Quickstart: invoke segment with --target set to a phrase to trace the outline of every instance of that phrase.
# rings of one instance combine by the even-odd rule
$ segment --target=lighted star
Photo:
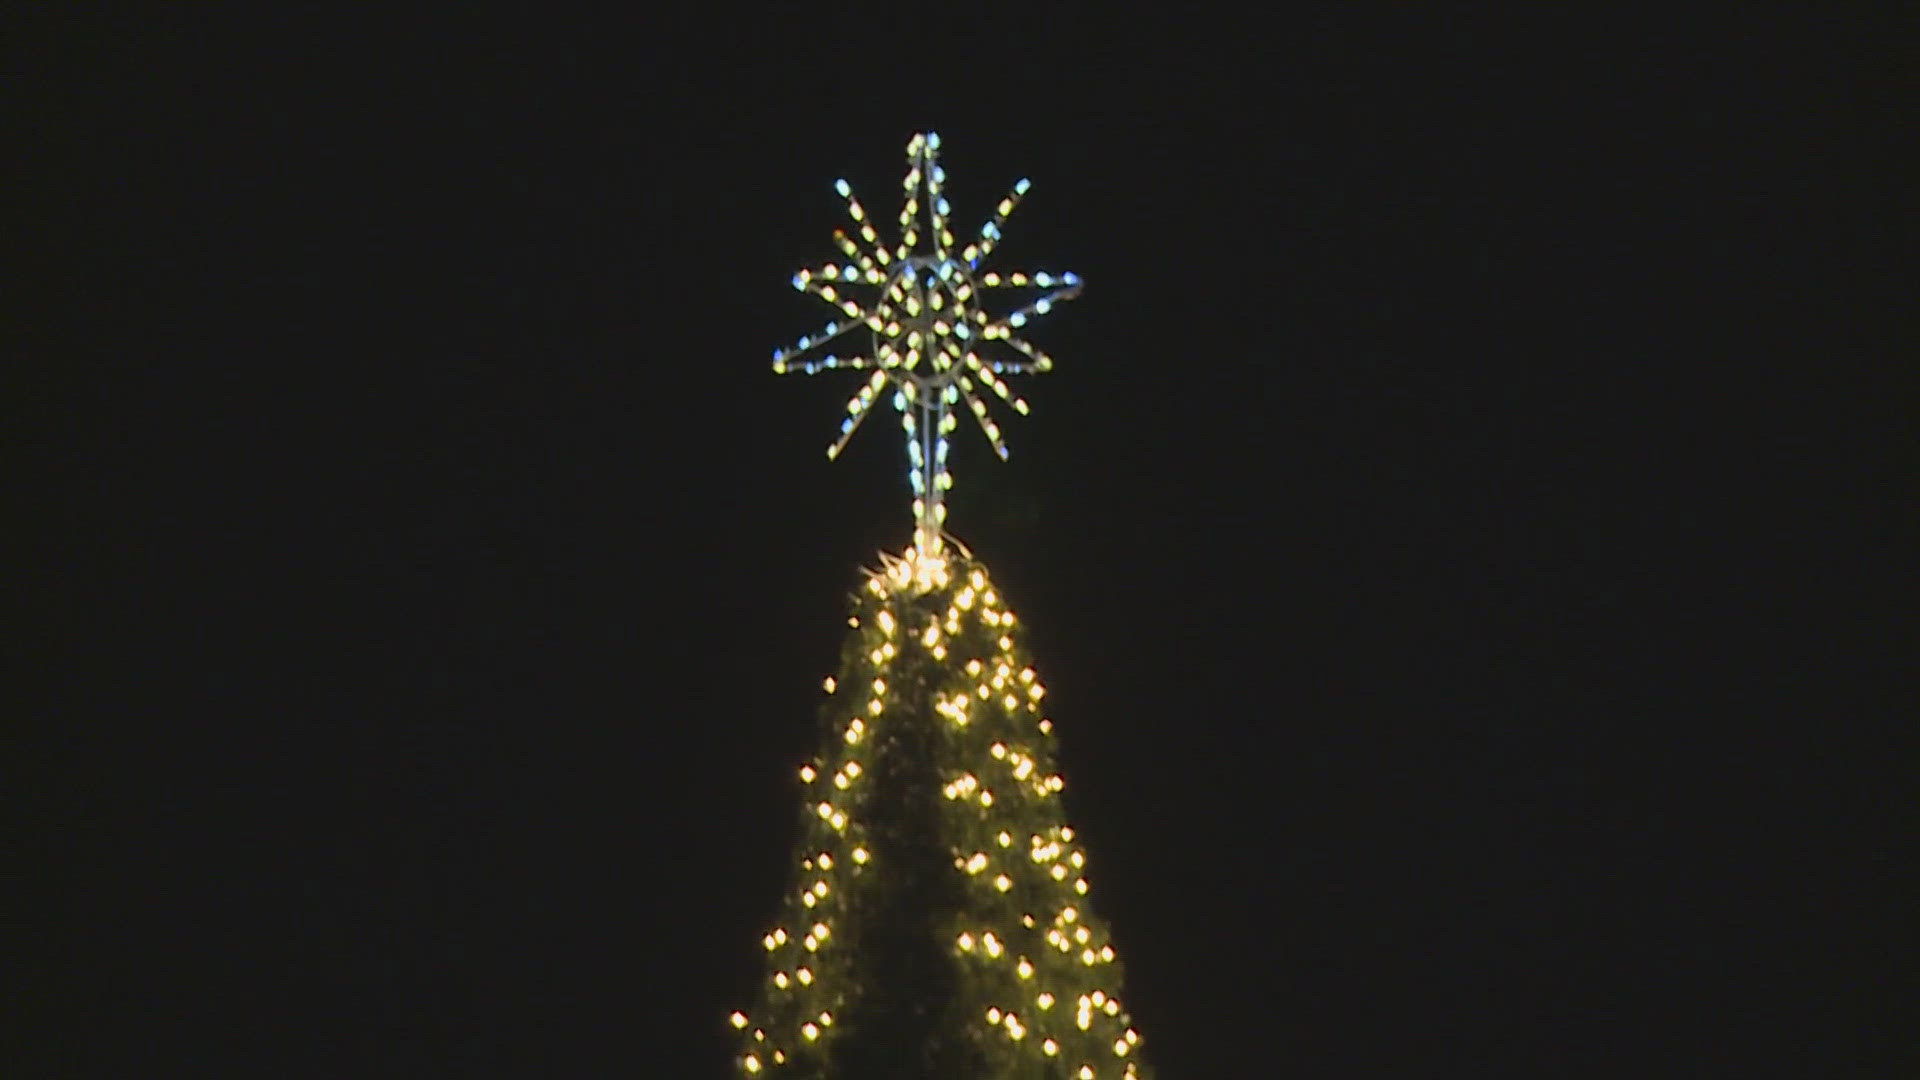
[[[891,248],[881,242],[867,212],[844,179],[836,182],[858,236],[836,229],[835,238],[847,261],[798,272],[793,287],[816,295],[843,316],[788,348],[774,351],[776,373],[853,369],[872,371],[851,400],[828,458],[837,457],[888,386],[907,438],[918,548],[935,548],[945,516],[943,492],[951,487],[947,437],[957,424],[952,409],[963,401],[1001,459],[1008,453],[981,391],[985,389],[1024,415],[1029,405],[1011,392],[1004,376],[1050,371],[1052,358],[1016,333],[1081,291],[1075,273],[977,271],[1002,237],[1002,226],[1030,185],[1022,178],[970,242],[960,247],[949,228],[950,205],[942,190],[946,175],[937,162],[940,138],[931,132],[915,135],[908,145],[898,243]],[[1002,289],[1041,290],[1023,306],[996,318],[982,306],[985,291]],[[871,334],[866,353],[844,357],[821,348],[864,326]]]

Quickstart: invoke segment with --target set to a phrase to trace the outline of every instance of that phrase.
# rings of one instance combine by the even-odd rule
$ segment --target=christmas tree
[[[915,521],[912,546],[866,573],[853,603],[839,672],[826,680],[820,752],[797,770],[804,806],[796,885],[764,939],[769,973],[755,1009],[731,1014],[742,1041],[736,1063],[748,1075],[863,1078],[1147,1078],[1121,994],[1122,970],[1106,928],[1090,908],[1087,857],[1062,809],[1053,724],[1044,712],[1044,689],[1021,642],[1019,624],[980,563],[944,530],[948,440],[964,403],[1001,457],[1007,454],[981,390],[1026,413],[1002,376],[1047,371],[1052,360],[1014,332],[1080,291],[1075,274],[980,272],[1028,182],[1020,181],[973,241],[959,248],[949,228],[937,134],[910,141],[898,245],[885,247],[845,180],[837,183],[860,238],[835,233],[848,262],[799,273],[793,282],[845,315],[773,359],[776,372],[869,369],[828,454],[836,457],[887,388],[906,432]],[[997,290],[1040,291],[1010,315],[989,316],[981,298]],[[872,338],[869,356],[820,355],[820,347],[859,329]]]

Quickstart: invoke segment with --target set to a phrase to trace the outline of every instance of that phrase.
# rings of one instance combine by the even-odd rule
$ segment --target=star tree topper
[[[1003,376],[1045,372],[1052,368],[1051,357],[1015,333],[1081,291],[1081,280],[1073,273],[977,271],[1002,237],[1001,227],[1030,185],[1021,178],[980,229],[978,238],[960,248],[949,228],[950,204],[942,192],[946,172],[938,165],[939,135],[918,133],[908,142],[899,243],[891,249],[881,242],[867,213],[844,179],[836,181],[860,240],[837,228],[834,239],[848,261],[800,271],[791,281],[796,289],[814,294],[845,316],[773,355],[773,371],[811,374],[832,369],[868,369],[872,373],[849,401],[838,439],[826,451],[836,458],[886,389],[903,420],[916,529],[905,572],[917,578],[912,563],[943,564],[942,537],[946,511],[942,495],[953,485],[947,466],[949,435],[958,424],[953,412],[964,401],[996,453],[1004,460],[1007,450],[980,391],[987,389],[1024,416],[1029,405],[1011,392]],[[1042,290],[1040,295],[1005,316],[993,317],[982,306],[986,290]],[[820,355],[821,347],[863,327],[871,333],[871,349],[863,356]]]

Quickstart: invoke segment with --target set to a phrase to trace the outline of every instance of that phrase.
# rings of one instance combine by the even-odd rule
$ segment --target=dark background
[[[787,278],[831,258],[843,175],[887,221],[913,130],[941,132],[958,225],[972,229],[1018,176],[1034,178],[996,265],[1079,271],[1088,289],[1033,333],[1059,365],[1023,387],[1035,414],[1007,421],[1009,464],[962,431],[953,522],[1025,618],[1064,741],[1068,807],[1089,840],[1097,905],[1123,946],[1133,1010],[1162,1076],[1755,1075],[1804,1055],[1827,1077],[1911,1069],[1911,756],[1912,524],[1914,173],[1897,151],[1915,99],[1912,15],[1775,21],[1748,5],[1690,18],[1278,12],[1261,24],[989,8],[776,18],[702,7],[624,24],[292,23],[9,15],[8,534],[16,722],[8,771],[26,872],[4,1047],[11,1075],[729,1075],[726,1012],[749,1001],[797,819],[793,782],[859,567],[907,537],[902,446],[885,416],[830,467],[824,456],[848,381],[773,377],[767,357],[827,316]]]

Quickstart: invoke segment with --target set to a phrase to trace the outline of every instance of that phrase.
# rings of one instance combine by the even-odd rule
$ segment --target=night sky
[[[1640,18],[1302,15],[1231,26],[956,7],[923,21],[678,14],[613,25],[9,19],[8,483],[17,723],[8,773],[28,858],[25,948],[9,982],[8,1075],[730,1076],[727,1011],[750,1003],[799,824],[796,782],[860,568],[908,538],[903,448],[890,412],[825,460],[852,377],[776,378],[769,356],[830,314],[787,279],[832,258],[842,176],[889,225],[911,133],[938,130],[958,227],[974,229],[1016,178],[1033,179],[994,264],[1079,272],[1087,290],[1033,331],[1058,366],[1021,386],[1033,415],[1003,419],[1010,462],[961,429],[951,521],[1023,618],[1062,738],[1068,813],[1087,838],[1096,910],[1114,925],[1132,1010],[1162,1077],[1742,1075],[1805,1052],[1830,1076],[1864,1074],[1881,1039],[1911,1044],[1912,802],[1912,682],[1894,664],[1913,655],[1914,176],[1892,135],[1915,103],[1914,19]]]

